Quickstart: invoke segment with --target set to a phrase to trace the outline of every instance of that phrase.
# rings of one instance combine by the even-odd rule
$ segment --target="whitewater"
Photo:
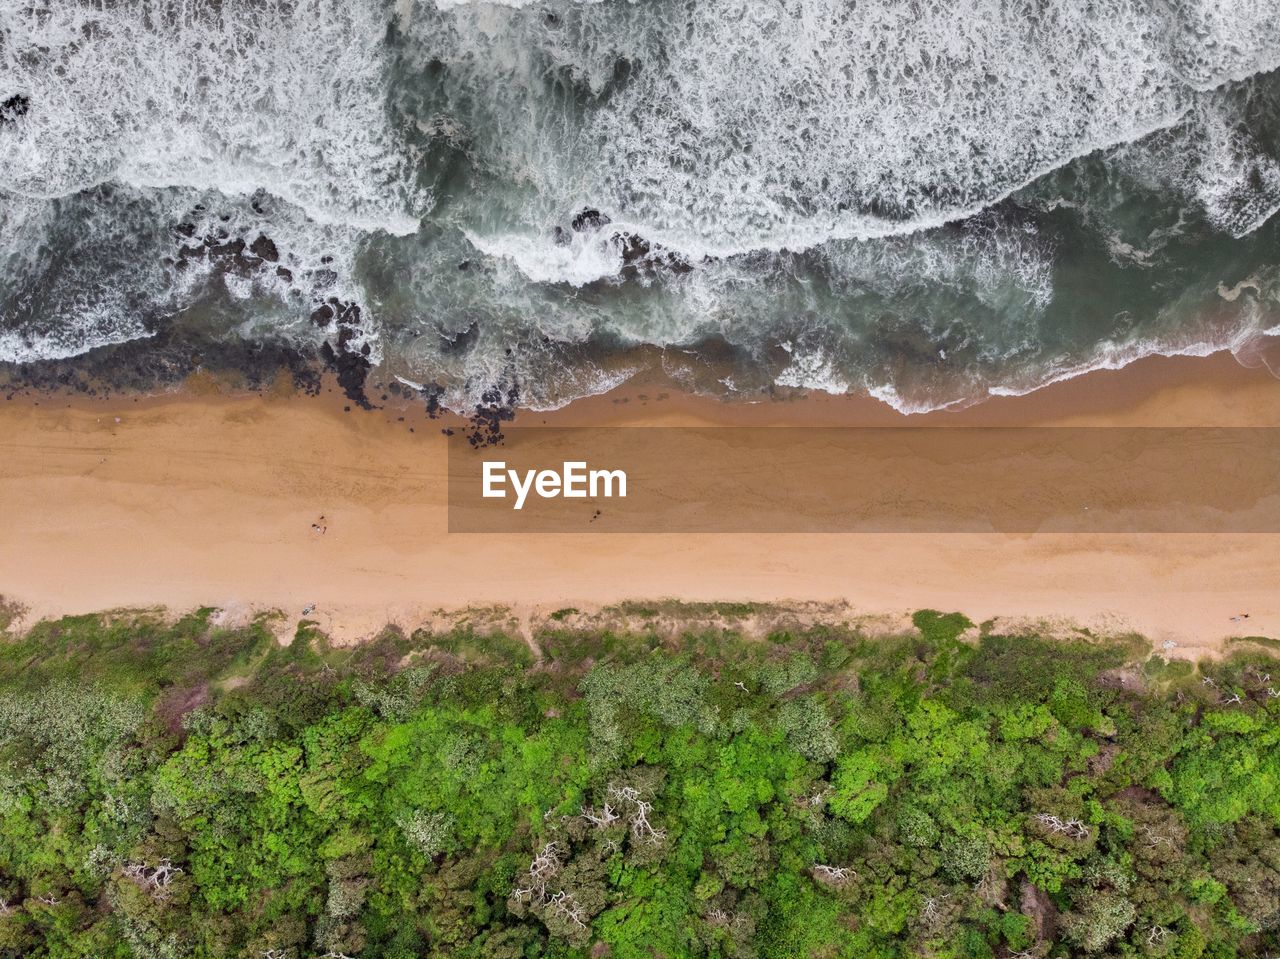
[[[860,390],[908,411],[954,406],[1154,354],[1246,350],[1280,322],[1280,0],[1158,2],[1045,0],[645,0],[0,0],[0,369],[80,368],[104,377],[125,364],[174,378],[202,365],[237,364],[249,351],[322,357],[353,379],[374,368],[462,409],[493,389],[535,409],[562,405],[655,365],[692,391],[753,395],[783,389]]]

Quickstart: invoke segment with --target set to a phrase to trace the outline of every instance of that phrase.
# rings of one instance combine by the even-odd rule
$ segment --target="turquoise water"
[[[510,3],[350,0],[0,0],[0,365],[108,366],[155,352],[241,355],[248,346],[355,357],[409,383],[439,386],[448,405],[469,406],[488,388],[518,389],[521,404],[545,409],[609,387],[656,364],[692,390],[743,395],[788,388],[870,393],[904,410],[955,405],[1159,353],[1245,352],[1280,321],[1280,0],[1196,4],[952,2],[777,0]]]

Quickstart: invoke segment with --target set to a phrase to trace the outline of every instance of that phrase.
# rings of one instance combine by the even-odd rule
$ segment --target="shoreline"
[[[528,612],[574,606],[587,611],[634,599],[695,602],[844,603],[853,615],[896,619],[918,608],[960,610],[976,623],[996,618],[1072,623],[1100,632],[1140,632],[1155,644],[1178,642],[1174,655],[1213,655],[1231,635],[1280,635],[1280,537],[1266,534],[657,534],[448,534],[443,429],[464,422],[456,417],[428,418],[420,400],[403,408],[345,412],[342,395],[328,382],[321,396],[226,393],[212,380],[198,378],[178,394],[98,400],[35,394],[0,403],[0,497],[13,507],[0,512],[0,594],[30,609],[26,620],[107,609],[216,606],[233,615],[278,608],[294,623],[308,604],[319,604],[313,618],[338,640],[355,641],[392,622],[411,627],[443,610],[498,605]],[[1118,371],[1096,371],[1020,397],[998,397],[964,410],[906,416],[869,397],[814,395],[746,404],[689,396],[658,384],[633,383],[551,413],[518,413],[519,426],[753,425],[757,426],[1280,425],[1280,383],[1264,368],[1247,369],[1226,353],[1206,358],[1148,358]],[[327,532],[318,536],[310,527],[323,514]]]
[[[553,409],[514,408],[521,427],[544,421],[553,426],[651,425],[655,417],[664,425],[967,426],[1087,425],[1189,425],[1237,425],[1239,398],[1255,403],[1266,383],[1280,380],[1280,336],[1253,336],[1241,350],[1226,345],[1204,353],[1148,353],[1120,366],[1097,366],[1018,392],[991,393],[952,405],[924,410],[901,410],[885,399],[861,391],[833,394],[817,389],[782,387],[758,395],[693,393],[652,363],[603,392],[586,395]],[[193,399],[309,399],[349,413],[404,415],[409,423],[427,402],[392,375],[387,383],[366,383],[373,405],[362,410],[331,372],[316,375],[316,382],[303,388],[288,370],[280,369],[266,387],[246,387],[237,374],[198,372],[167,388],[148,390],[109,387],[101,394],[23,385],[0,386],[1,409],[8,405],[95,410],[144,407]],[[419,419],[456,425],[466,421],[468,414],[441,408],[433,415]],[[1176,410],[1160,410],[1154,399],[1167,403],[1173,386],[1182,394]],[[1197,411],[1187,401],[1193,392],[1205,408]],[[1218,401],[1230,396],[1230,409]],[[1280,417],[1280,400],[1273,409]]]

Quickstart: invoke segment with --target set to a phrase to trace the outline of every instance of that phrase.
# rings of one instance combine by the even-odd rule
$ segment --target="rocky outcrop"
[[[504,391],[501,387],[492,387],[483,393],[470,418],[466,434],[468,442],[472,448],[481,448],[501,445],[505,439],[501,425],[514,419],[520,393],[519,385],[512,385]]]
[[[611,219],[600,211],[592,208],[585,208],[573,217],[571,224],[572,228],[575,232],[594,231],[610,223]]]
[[[679,275],[691,272],[693,267],[683,255],[650,243],[642,237],[632,233],[618,232],[611,238],[621,246],[623,263],[621,275],[624,279],[635,279],[639,278],[652,279],[664,272]]]
[[[615,230],[608,239],[621,250],[623,264],[620,274],[623,280],[644,279],[653,279],[664,273],[679,275],[687,273],[694,269],[686,256],[651,243],[643,237],[628,230]],[[613,223],[608,215],[595,208],[584,208],[574,215],[570,224],[574,233],[596,233]],[[563,245],[571,241],[571,235],[561,227],[556,227],[556,240]]]
[[[14,94],[0,101],[0,128],[15,124],[30,111],[30,99],[22,94]]]
[[[173,234],[180,243],[176,256],[167,260],[167,264],[180,271],[188,269],[195,261],[206,261],[217,270],[246,278],[262,272],[269,264],[275,264],[279,259],[278,249],[272,240],[261,234],[250,244],[240,237],[235,237],[223,228],[202,236],[197,235],[197,227],[192,222],[183,222],[173,228]],[[279,278],[292,284],[293,272],[282,267],[276,267],[273,272]]]
[[[322,257],[320,267],[298,273],[280,263],[280,250],[270,237],[259,233],[251,241],[218,227],[202,235],[194,222],[183,222],[173,227],[173,234],[180,244],[175,257],[165,261],[177,271],[187,270],[196,262],[207,265],[213,271],[245,278],[257,277],[282,281],[293,287],[295,293],[309,292],[313,302],[310,321],[326,333],[326,338],[320,348],[320,357],[326,367],[335,374],[340,387],[348,398],[363,409],[374,409],[366,393],[366,380],[371,367],[371,348],[364,336],[361,307],[356,303],[325,294],[338,282],[339,276],[330,266],[332,257]],[[205,207],[197,206],[193,212],[198,219],[206,213]],[[295,278],[305,281],[306,291],[294,286]]]
[[[260,234],[249,247],[250,253],[262,260],[273,263],[279,261],[279,254],[275,243],[270,239],[264,235]]]
[[[314,309],[310,317],[312,323],[330,334],[321,347],[321,354],[328,368],[336,374],[336,378],[345,395],[363,409],[370,410],[375,408],[368,398],[366,390],[366,381],[372,365],[370,359],[371,348],[368,342],[362,342],[361,309],[356,303],[340,301],[337,297],[331,297]]]

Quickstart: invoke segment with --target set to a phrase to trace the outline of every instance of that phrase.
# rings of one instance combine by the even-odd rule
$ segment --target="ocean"
[[[1280,0],[870,0],[508,0],[0,0],[0,379],[88,375],[135,384],[174,382],[196,369],[328,364],[354,396],[368,374],[461,411],[495,395],[516,406],[547,410],[655,372],[694,392],[747,398],[799,389],[870,394],[905,412],[960,406],[1155,354],[1249,353],[1280,324]]]

